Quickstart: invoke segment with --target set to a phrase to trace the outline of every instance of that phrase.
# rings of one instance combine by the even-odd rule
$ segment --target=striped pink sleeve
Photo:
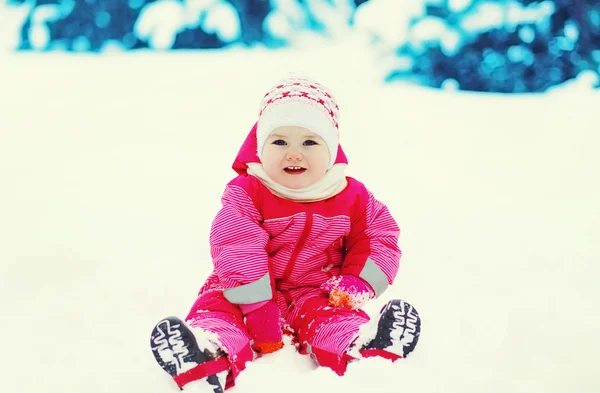
[[[366,207],[366,225],[365,234],[370,240],[371,258],[387,277],[389,283],[392,284],[398,272],[400,259],[402,254],[398,242],[399,240],[400,230],[398,225],[385,205],[368,192],[369,198]]]
[[[394,281],[398,272],[400,259],[402,254],[398,242],[400,230],[396,222],[385,205],[374,197],[366,188],[362,196],[363,202],[360,207],[357,217],[353,219],[352,229],[347,239],[347,253],[342,268],[342,274],[350,274],[360,277],[369,283],[375,292],[377,297],[383,293]]]
[[[225,294],[232,303],[253,303],[249,300],[261,301],[263,297],[271,298],[268,280],[268,256],[265,249],[270,235],[260,226],[261,216],[248,192],[241,186],[232,182],[226,188],[222,197],[222,207],[216,216],[211,227],[210,238],[211,255],[213,260],[214,270],[225,290]]]

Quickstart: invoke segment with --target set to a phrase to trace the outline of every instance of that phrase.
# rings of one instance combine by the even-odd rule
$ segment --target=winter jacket
[[[212,289],[223,289],[225,297],[233,304],[251,304],[275,298],[284,314],[292,306],[320,293],[319,286],[334,275],[347,274],[358,276],[371,285],[377,297],[381,295],[394,280],[398,271],[401,251],[398,245],[399,227],[384,204],[377,200],[359,180],[347,177],[348,185],[341,193],[320,202],[301,203],[281,198],[273,194],[256,178],[246,173],[247,163],[257,162],[255,125],[244,142],[232,167],[239,175],[228,183],[222,196],[222,207],[214,219],[210,234],[210,244],[214,270],[199,293]],[[340,146],[336,163],[347,163],[347,159]]]

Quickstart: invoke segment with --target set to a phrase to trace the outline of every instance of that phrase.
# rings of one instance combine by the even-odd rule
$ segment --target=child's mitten
[[[345,307],[354,310],[362,308],[367,302],[369,300],[373,298],[375,294],[370,285],[358,277],[351,275],[343,275],[339,276],[334,276],[320,286],[324,292],[329,293],[329,300],[332,305],[338,307]]]
[[[277,351],[283,347],[282,331],[280,321],[280,311],[274,300],[262,302],[248,305],[240,305],[240,309],[245,316],[245,321],[247,330],[253,340],[253,348],[256,352],[263,353],[269,353]]]

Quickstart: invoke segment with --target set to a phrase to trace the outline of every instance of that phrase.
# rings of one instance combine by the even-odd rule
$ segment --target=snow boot
[[[229,368],[229,364],[226,353],[214,343],[204,338],[196,338],[194,334],[184,321],[176,317],[169,317],[158,322],[152,330],[150,342],[152,351],[157,362],[174,380],[182,391],[185,385],[193,381],[204,380],[214,393],[223,393]]]
[[[383,357],[394,361],[400,358],[404,358],[414,350],[420,335],[421,325],[421,321],[418,313],[414,307],[405,301],[399,299],[395,299],[388,302],[380,311],[376,330],[372,329],[359,339],[362,343],[359,347],[359,352],[363,358],[374,356]]]

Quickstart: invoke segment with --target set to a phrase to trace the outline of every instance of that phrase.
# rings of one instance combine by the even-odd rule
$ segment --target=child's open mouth
[[[284,171],[289,174],[300,174],[305,172],[306,170],[307,169],[302,167],[296,166],[285,167]]]

